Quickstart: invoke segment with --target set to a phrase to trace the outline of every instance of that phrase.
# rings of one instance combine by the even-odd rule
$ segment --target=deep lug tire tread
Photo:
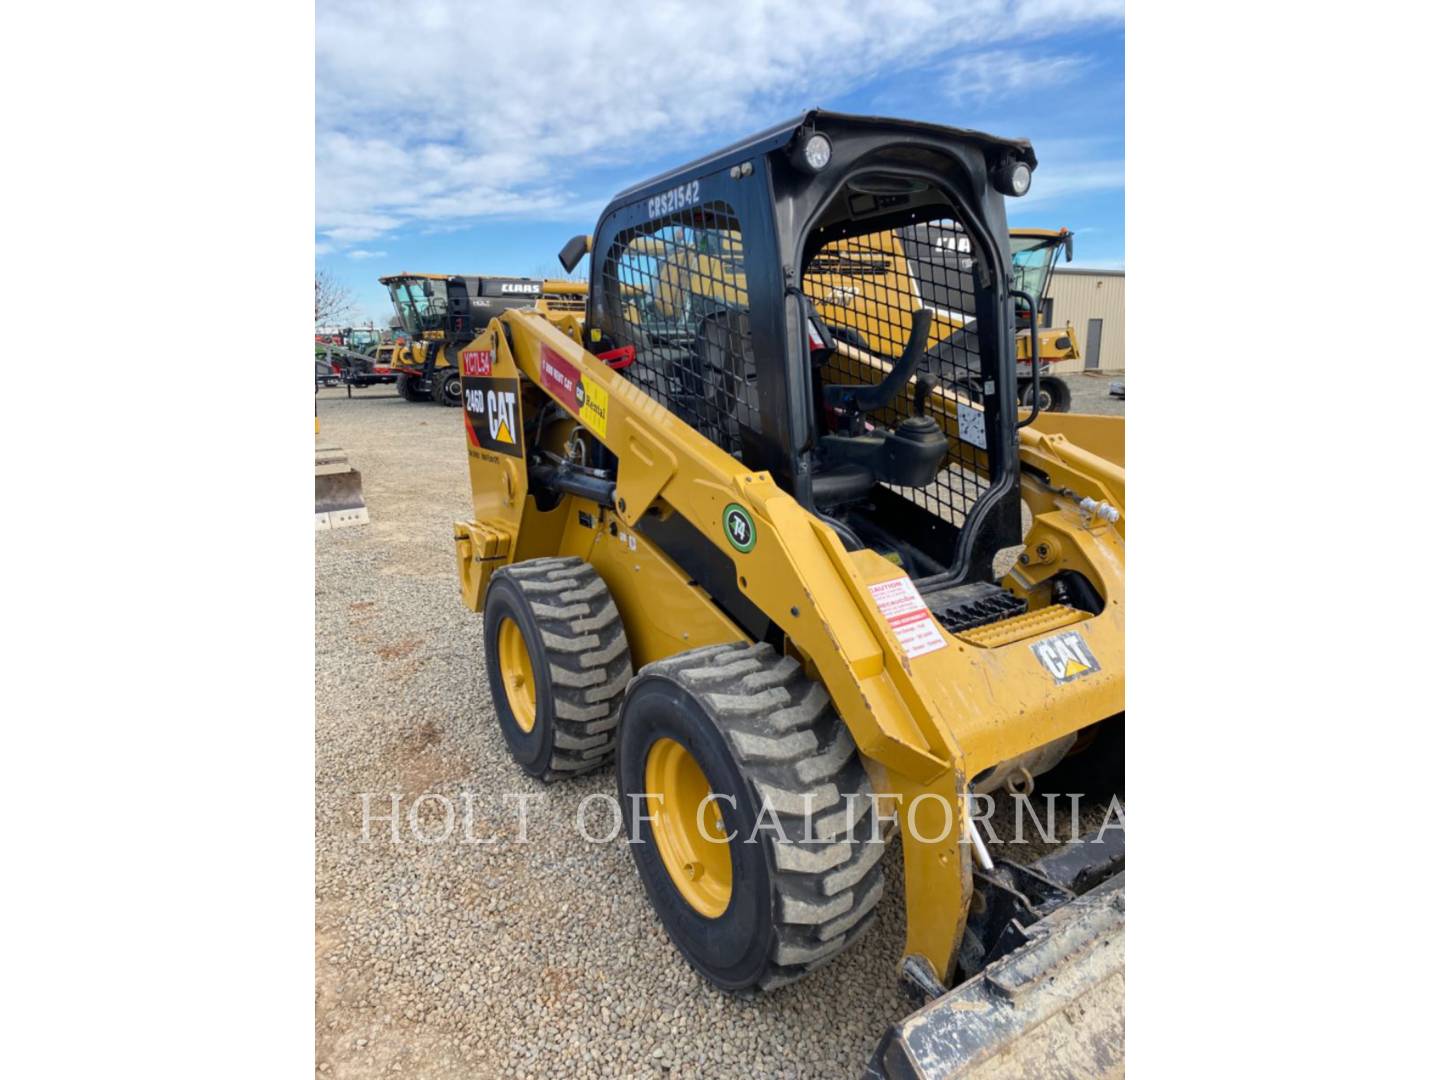
[[[628,644],[617,607],[598,571],[578,557],[545,557],[512,564],[496,571],[496,578],[507,577],[518,586],[540,630],[551,684],[555,732],[551,757],[540,778],[546,782],[577,776],[597,769],[609,761],[615,748],[620,705],[633,673]]]
[[[778,654],[769,644],[730,644],[696,649],[647,665],[638,675],[672,679],[700,701],[723,736],[738,767],[760,800],[767,798],[789,840],[782,840],[766,828],[756,838],[767,847],[771,872],[774,939],[767,966],[755,986],[766,991],[800,979],[830,961],[869,930],[885,885],[881,863],[885,842],[870,842],[873,812],[870,783],[850,735],[823,687],[807,678],[797,660]]]
[[[446,368],[436,371],[431,380],[430,396],[434,403],[449,407],[458,407],[463,402],[463,390],[460,385],[458,373],[453,369]],[[446,393],[446,389],[453,377],[456,393],[453,398]]]

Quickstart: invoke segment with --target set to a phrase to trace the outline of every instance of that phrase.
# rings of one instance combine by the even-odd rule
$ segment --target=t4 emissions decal
[[[1065,683],[1100,670],[1100,665],[1078,631],[1067,631],[1042,640],[1031,645],[1032,652],[1057,684]]]

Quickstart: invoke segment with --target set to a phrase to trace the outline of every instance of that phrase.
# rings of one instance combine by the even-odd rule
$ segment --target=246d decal
[[[518,408],[519,382],[515,379],[477,377],[463,379],[464,393],[465,427],[470,445],[516,457],[523,457],[522,436],[519,426],[519,412]]]

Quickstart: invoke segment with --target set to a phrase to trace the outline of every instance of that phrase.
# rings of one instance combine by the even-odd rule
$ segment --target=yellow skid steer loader
[[[1036,162],[1029,143],[922,123],[814,111],[616,195],[591,236],[575,237],[560,255],[568,271],[591,254],[584,317],[505,310],[462,349],[461,383],[474,515],[454,528],[462,600],[484,616],[484,654],[500,730],[521,770],[550,782],[613,763],[638,876],[676,947],[701,976],[725,991],[768,990],[806,978],[864,935],[886,887],[903,890],[907,927],[899,978],[922,1008],[879,1040],[869,1075],[932,1077],[1053,1049],[1076,1075],[1104,1073],[1122,1060],[1123,829],[1101,829],[1028,863],[988,849],[976,810],[988,794],[1037,791],[1049,773],[1081,777],[1088,791],[1123,766],[1124,469],[1122,420],[1017,409],[1016,301],[1033,314],[1037,300],[1014,288],[1003,199],[1025,194]],[[870,291],[862,307],[837,294],[837,275],[864,276],[855,253],[906,242],[912,288]],[[904,881],[886,881],[881,855],[898,833]]]

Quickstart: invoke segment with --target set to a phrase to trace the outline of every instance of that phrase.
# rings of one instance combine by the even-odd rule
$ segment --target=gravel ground
[[[573,826],[585,795],[614,792],[613,769],[549,787],[530,780],[512,764],[496,724],[482,664],[480,618],[463,607],[456,586],[450,523],[469,514],[469,491],[459,410],[403,402],[389,386],[345,396],[343,389],[318,395],[322,442],[343,446],[363,478],[370,525],[316,535],[316,1026],[318,1071],[324,1076],[489,1077],[851,1077],[857,1075],[885,1026],[909,1012],[894,983],[904,933],[898,843],[886,856],[887,891],[871,933],[814,978],[752,1001],[714,991],[687,967],[652,912],[623,841],[588,845]],[[408,813],[423,794],[449,797],[458,817],[449,840],[423,844],[412,835]],[[433,797],[421,803],[415,820],[424,836],[444,831],[443,805]],[[522,844],[518,807],[501,802],[504,794],[534,795]],[[1109,381],[1075,376],[1076,398],[1093,383],[1112,412],[1124,406],[1105,394]],[[390,794],[400,795],[399,843],[390,836]],[[372,792],[370,843],[362,836],[362,794]],[[464,797],[472,798],[473,820],[467,842]],[[588,822],[601,833],[607,821],[598,812]]]
[[[1072,393],[1071,412],[1104,415],[1124,415],[1124,399],[1109,397],[1109,387],[1112,380],[1124,380],[1124,371],[1091,375],[1085,374],[1068,374],[1063,376]]]

